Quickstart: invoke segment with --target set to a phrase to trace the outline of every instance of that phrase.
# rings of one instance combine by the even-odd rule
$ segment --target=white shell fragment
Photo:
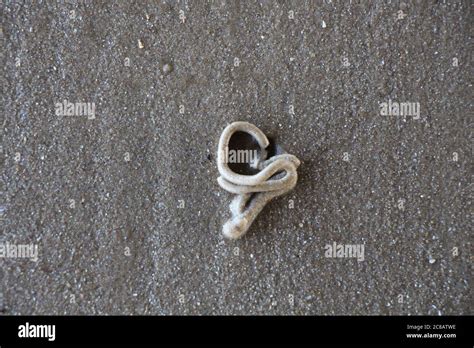
[[[286,193],[293,189],[297,182],[297,169],[300,163],[297,157],[289,154],[276,155],[268,159],[266,149],[269,145],[269,141],[263,132],[256,126],[247,122],[234,122],[226,127],[219,140],[217,162],[220,175],[218,182],[221,187],[229,192],[238,195],[231,201],[230,208],[233,217],[223,225],[223,236],[232,239],[237,239],[243,236],[247,231],[259,213],[270,200]],[[244,132],[253,136],[261,148],[261,156],[251,165],[261,171],[254,175],[242,175],[234,172],[228,167],[227,150],[230,139],[235,132]],[[284,172],[284,177],[270,179],[273,175]]]

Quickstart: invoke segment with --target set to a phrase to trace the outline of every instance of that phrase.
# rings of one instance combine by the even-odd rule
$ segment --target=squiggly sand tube
[[[246,122],[234,122],[225,128],[219,140],[217,162],[220,175],[218,182],[221,187],[227,191],[238,195],[231,201],[230,208],[233,217],[223,225],[223,236],[232,239],[241,238],[248,230],[255,219],[268,202],[275,197],[285,194],[294,188],[297,182],[297,169],[300,163],[297,157],[289,154],[276,155],[268,159],[266,149],[269,145],[269,141],[263,132],[253,124]],[[244,132],[253,136],[261,148],[260,157],[250,165],[261,171],[254,175],[244,175],[233,172],[228,165],[227,151],[230,139],[235,132]],[[273,178],[282,172],[286,173],[281,177]]]

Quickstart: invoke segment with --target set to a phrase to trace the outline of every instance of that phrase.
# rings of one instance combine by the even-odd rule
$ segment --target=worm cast
[[[278,196],[285,194],[294,188],[297,182],[297,169],[301,162],[294,156],[287,153],[276,155],[268,159],[266,149],[269,145],[269,141],[263,132],[253,124],[246,122],[234,122],[225,128],[219,140],[217,160],[218,169],[220,176],[217,180],[219,185],[225,190],[236,195],[229,206],[232,216],[223,226],[223,235],[230,239],[237,239],[243,237],[255,219],[269,201]],[[254,137],[260,147],[260,157],[251,163],[252,167],[261,170],[256,175],[244,175],[233,172],[229,167],[226,155],[230,139],[235,132],[245,132]],[[281,173],[285,174],[277,179],[272,177]]]

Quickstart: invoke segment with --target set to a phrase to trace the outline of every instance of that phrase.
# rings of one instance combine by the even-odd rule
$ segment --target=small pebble
[[[173,70],[173,66],[171,64],[167,63],[163,65],[163,72],[165,75],[171,73]]]

